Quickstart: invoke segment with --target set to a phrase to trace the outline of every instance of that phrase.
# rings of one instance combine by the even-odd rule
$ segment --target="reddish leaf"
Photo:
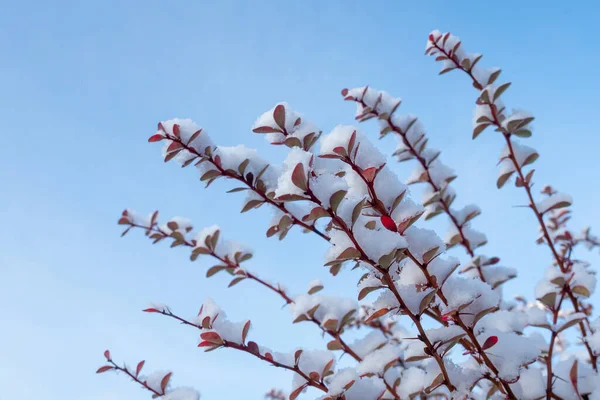
[[[257,343],[253,342],[254,341],[249,341],[247,345],[248,349],[254,354],[259,354],[259,349]]]
[[[369,182],[373,182],[373,181],[375,178],[377,172],[377,168],[375,167],[371,167],[364,170],[363,170],[362,174],[365,179]]]
[[[211,342],[215,344],[219,344],[222,343],[222,339],[218,333],[214,332],[205,332],[200,335],[201,339]]]
[[[104,366],[100,368],[95,372],[97,373],[102,373],[113,369],[114,367],[107,365],[108,366]]]
[[[346,149],[343,147],[342,146],[338,146],[333,149],[333,152],[338,154],[345,155],[346,153]]]
[[[575,360],[570,370],[569,376],[572,384],[576,392],[579,392],[578,387],[578,362],[579,361]]]
[[[144,312],[155,313],[159,313],[162,312],[154,308],[148,308],[141,311],[143,311]]]
[[[163,393],[164,393],[169,382],[170,378],[172,374],[173,373],[169,372],[162,378],[161,383],[161,389]]]
[[[489,337],[488,337],[482,346],[482,350],[486,350],[494,346],[498,341],[498,337],[496,336],[491,336]]]
[[[203,341],[199,343],[198,347],[211,347],[215,345],[214,343],[207,341]]]
[[[153,134],[148,140],[148,142],[156,142],[160,141],[164,139],[164,136],[160,134]]]
[[[285,109],[283,105],[279,105],[275,107],[273,114],[274,119],[278,126],[283,130],[285,130]]]
[[[343,88],[341,92],[342,96],[346,97],[347,96],[349,91],[348,90],[347,88]]]
[[[387,229],[393,232],[398,232],[398,229],[394,220],[390,217],[386,215],[380,217],[380,219],[383,226]]]
[[[253,130],[254,133],[269,133],[282,132],[278,129],[266,126],[261,126],[263,127],[258,127],[254,129]]]
[[[242,343],[244,343],[246,339],[251,323],[251,322],[249,319],[245,324],[243,328],[242,335]]]
[[[308,189],[307,182],[306,174],[304,169],[303,164],[299,163],[295,167],[292,173],[291,179],[295,186],[296,186],[302,190],[305,191]]]
[[[110,360],[111,357],[109,349],[108,351],[107,349],[104,353],[104,357],[108,360]]]
[[[143,360],[139,362],[136,368],[136,377],[138,376],[142,369],[145,363],[145,361]]]
[[[173,127],[173,134],[178,137],[180,136],[180,126],[178,124],[174,124]]]

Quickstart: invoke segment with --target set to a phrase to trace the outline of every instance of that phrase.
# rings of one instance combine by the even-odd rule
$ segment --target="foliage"
[[[155,243],[165,241],[188,250],[192,261],[201,255],[213,258],[216,263],[205,275],[228,274],[231,286],[249,280],[282,299],[293,314],[294,323],[309,322],[330,338],[326,351],[299,349],[289,353],[276,352],[249,339],[250,321],[232,322],[211,299],[206,300],[195,318],[183,318],[164,305],[153,304],[143,311],[163,315],[199,331],[199,346],[207,351],[230,348],[292,372],[293,380],[289,396],[274,388],[265,395],[271,399],[296,398],[310,386],[323,393],[321,399],[360,400],[430,398],[480,399],[570,399],[599,398],[597,355],[600,350],[600,322],[590,319],[592,307],[586,301],[595,288],[595,272],[574,253],[581,243],[592,249],[600,244],[588,229],[577,235],[568,227],[572,197],[545,186],[538,200],[532,189],[537,151],[518,142],[532,135],[532,114],[517,109],[509,114],[501,100],[510,83],[498,83],[501,69],[480,69],[481,54],[467,54],[456,36],[435,31],[429,35],[425,52],[443,65],[440,75],[456,69],[465,73],[477,92],[472,138],[493,129],[505,143],[499,162],[498,189],[512,182],[523,191],[541,232],[537,242],[548,247],[553,260],[536,287],[534,301],[502,299],[501,285],[517,276],[517,270],[499,265],[499,257],[483,255],[479,249],[488,242],[485,235],[472,227],[472,222],[482,211],[475,205],[455,207],[454,171],[440,161],[440,152],[430,146],[423,124],[415,117],[399,115],[401,100],[369,87],[342,90],[343,98],[357,105],[356,121],[379,120],[380,136],[396,135],[399,144],[393,155],[401,162],[413,162],[414,170],[404,185],[387,166],[387,160],[356,126],[339,126],[327,135],[283,102],[260,116],[252,129],[274,145],[288,146],[289,152],[283,166],[273,166],[245,146],[225,147],[215,145],[204,130],[190,120],[176,119],[161,122],[149,142],[163,142],[163,159],[197,167],[206,186],[223,177],[238,184],[230,192],[246,192],[242,213],[267,204],[275,213],[265,234],[283,239],[295,225],[331,244],[324,257],[330,273],[336,276],[346,263],[365,271],[358,283],[357,300],[321,294],[321,280],[310,281],[307,293],[293,296],[278,284],[268,282],[246,267],[253,252],[241,245],[224,239],[217,225],[195,232],[189,220],[177,217],[160,224],[157,211],[145,217],[126,209],[119,221],[127,230],[140,229]],[[118,366],[106,351],[107,364],[98,370],[123,372],[158,399],[195,400],[200,396],[196,390],[170,387],[171,372],[141,376],[144,360],[134,369]],[[443,240],[434,232],[415,225],[442,214],[447,217],[450,226]],[[411,200],[406,191],[412,183],[426,187],[420,204]],[[341,352],[356,360],[353,367],[337,368],[335,352]],[[469,259],[464,263],[443,253],[453,246],[461,247]],[[364,338],[349,344],[344,334],[353,328],[366,330]],[[568,346],[565,333],[579,330],[579,342]],[[425,319],[433,320],[437,327],[425,329]]]

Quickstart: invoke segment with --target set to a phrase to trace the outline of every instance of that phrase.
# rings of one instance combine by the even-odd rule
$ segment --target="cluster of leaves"
[[[597,357],[600,352],[600,320],[591,321],[592,307],[587,301],[595,287],[595,274],[587,262],[574,256],[580,243],[593,250],[600,242],[587,228],[575,235],[569,228],[571,197],[544,186],[541,200],[536,201],[532,188],[537,151],[517,141],[532,136],[533,116],[524,111],[507,112],[501,98],[511,83],[497,84],[501,70],[479,68],[480,54],[467,54],[456,36],[435,31],[428,36],[426,52],[443,64],[441,74],[454,70],[464,71],[477,91],[473,139],[492,127],[506,143],[499,160],[498,189],[512,181],[523,190],[541,231],[537,242],[549,248],[552,261],[536,288],[533,302],[520,297],[511,301],[502,298],[502,285],[517,276],[517,269],[498,265],[501,259],[478,253],[487,242],[486,236],[471,226],[481,210],[476,205],[455,206],[457,196],[451,185],[457,174],[441,162],[441,152],[431,147],[424,126],[416,117],[399,115],[401,100],[369,87],[342,90],[343,99],[357,103],[356,121],[378,120],[382,137],[392,133],[399,141],[394,154],[400,162],[412,161],[415,167],[406,184],[400,182],[383,156],[355,126],[338,126],[327,135],[283,102],[259,117],[252,130],[265,135],[270,144],[288,146],[289,152],[283,166],[273,166],[245,146],[227,147],[215,145],[204,130],[190,120],[175,119],[161,122],[149,142],[164,142],[164,161],[175,160],[185,167],[194,163],[207,187],[219,177],[241,184],[229,192],[247,192],[242,212],[267,205],[275,212],[266,234],[283,239],[295,225],[329,243],[324,265],[336,276],[347,263],[365,271],[358,283],[357,300],[324,295],[321,280],[310,281],[306,293],[293,296],[282,285],[265,280],[241,265],[252,258],[252,252],[240,244],[225,239],[216,225],[196,232],[186,218],[175,217],[161,225],[157,211],[145,217],[126,209],[119,221],[127,230],[140,229],[155,243],[169,240],[172,247],[187,247],[192,261],[204,254],[217,262],[205,275],[210,278],[225,271],[230,277],[229,287],[250,280],[283,300],[292,314],[292,323],[309,322],[330,338],[326,350],[297,349],[283,354],[248,340],[251,321],[232,322],[210,298],[205,301],[196,317],[188,319],[176,314],[166,305],[154,304],[143,311],[172,318],[199,332],[199,347],[209,351],[226,348],[246,353],[294,374],[289,396],[274,388],[265,395],[270,399],[297,398],[309,388],[321,392],[321,399],[367,400],[428,398],[479,399],[577,399],[600,398]],[[107,350],[107,364],[97,371],[123,372],[154,396],[171,400],[198,400],[198,392],[187,388],[171,389],[171,372],[142,377],[143,360],[134,370],[114,364]],[[443,240],[433,231],[416,226],[418,222],[442,215],[447,217],[450,226]],[[338,368],[333,352],[342,352],[356,361],[352,367]],[[425,186],[420,205],[408,197],[408,185]],[[350,344],[344,334],[358,327],[369,333]],[[468,260],[445,256],[446,249],[460,245]],[[565,334],[578,329],[578,343],[570,345]],[[426,329],[426,319],[437,327]],[[461,347],[462,359],[453,351]],[[405,320],[412,328],[402,327]]]

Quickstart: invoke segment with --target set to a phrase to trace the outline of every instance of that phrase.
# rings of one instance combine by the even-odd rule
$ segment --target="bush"
[[[294,225],[330,243],[324,262],[334,276],[348,263],[365,271],[358,283],[358,301],[319,294],[323,286],[319,280],[311,281],[307,293],[292,297],[282,286],[266,281],[244,267],[253,253],[240,244],[224,240],[217,225],[194,233],[190,221],[178,217],[159,224],[157,211],[144,218],[130,210],[124,211],[119,221],[127,230],[139,228],[155,243],[163,241],[188,248],[192,261],[201,255],[214,258],[217,264],[207,271],[207,278],[222,272],[230,275],[230,286],[249,279],[284,300],[296,321],[312,323],[331,339],[326,350],[278,353],[247,339],[251,321],[231,322],[216,304],[208,298],[195,318],[185,319],[164,305],[154,304],[143,311],[171,318],[201,332],[199,346],[209,351],[228,347],[294,373],[290,396],[274,388],[265,397],[273,399],[295,399],[310,386],[322,393],[322,399],[502,398],[519,399],[600,399],[600,389],[596,389],[597,355],[600,350],[600,322],[590,320],[591,305],[585,302],[595,288],[595,276],[587,263],[573,256],[579,244],[594,249],[600,242],[588,229],[576,235],[568,227],[572,198],[546,185],[537,201],[532,190],[534,171],[531,167],[539,153],[517,141],[531,136],[533,116],[524,111],[507,112],[500,98],[511,83],[497,83],[501,69],[482,69],[478,65],[482,55],[465,53],[457,36],[433,31],[427,40],[426,53],[443,64],[440,75],[453,70],[464,71],[477,91],[473,139],[489,127],[503,137],[506,144],[499,161],[498,189],[511,182],[523,189],[541,230],[537,242],[548,247],[553,261],[535,290],[535,301],[502,299],[501,285],[518,275],[515,269],[499,266],[499,258],[481,254],[478,249],[486,243],[486,236],[472,228],[471,221],[481,213],[475,204],[454,209],[456,194],[450,185],[456,175],[440,161],[440,152],[430,147],[422,123],[414,116],[399,116],[400,100],[368,87],[341,90],[345,100],[357,103],[356,119],[361,122],[375,117],[379,121],[381,137],[392,134],[400,140],[394,155],[401,162],[411,161],[415,167],[406,184],[421,184],[426,188],[420,205],[407,195],[407,188],[386,165],[386,159],[355,126],[339,126],[326,135],[283,102],[259,117],[252,130],[274,145],[288,146],[289,153],[282,167],[273,166],[245,146],[221,147],[214,144],[203,129],[190,120],[176,119],[161,122],[149,142],[164,142],[163,159],[196,166],[207,187],[218,178],[228,178],[238,184],[230,192],[246,191],[242,213],[266,204],[276,212],[266,233],[282,240]],[[172,400],[198,400],[199,392],[185,388],[171,389],[171,372],[141,376],[144,360],[134,369],[118,365],[106,350],[107,364],[98,370],[123,372],[156,397]],[[420,220],[427,220],[442,214],[449,218],[450,228],[443,241],[432,231],[414,226]],[[471,260],[460,266],[459,260],[442,254],[452,246],[460,246]],[[575,356],[565,339],[568,332],[580,331],[576,347],[584,349],[584,356]],[[336,368],[334,351],[355,359],[354,367]],[[349,344],[343,333],[358,328],[369,332],[362,338]],[[401,320],[413,326],[412,333],[398,325]],[[424,322],[429,320],[437,326],[426,330]]]

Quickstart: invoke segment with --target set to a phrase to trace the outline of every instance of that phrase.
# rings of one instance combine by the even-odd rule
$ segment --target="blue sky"
[[[344,272],[340,278],[330,278],[321,263],[326,244],[295,230],[283,243],[263,238],[270,214],[266,209],[240,215],[242,196],[223,194],[230,184],[219,182],[205,191],[194,172],[161,162],[158,146],[145,143],[159,121],[177,116],[194,118],[221,145],[247,144],[277,163],[285,156],[283,149],[273,148],[249,130],[256,117],[279,101],[286,101],[327,132],[339,123],[353,123],[354,106],[341,100],[340,89],[368,84],[405,99],[400,112],[419,114],[429,132],[431,145],[443,149],[442,160],[456,170],[457,204],[478,203],[484,212],[473,224],[489,236],[485,254],[501,256],[503,264],[518,268],[522,281],[506,284],[506,295],[521,293],[532,299],[534,284],[550,261],[547,251],[533,243],[538,231],[531,213],[511,206],[524,203],[524,194],[513,187],[495,190],[496,160],[503,143],[491,130],[473,142],[470,137],[474,92],[466,78],[458,73],[437,77],[438,65],[423,55],[427,34],[433,29],[450,30],[461,37],[468,51],[484,53],[483,65],[503,67],[503,78],[514,82],[505,98],[507,105],[529,109],[537,117],[534,135],[527,143],[540,151],[535,182],[554,185],[575,197],[573,227],[599,226],[597,175],[597,97],[600,91],[596,29],[598,6],[590,1],[563,3],[505,1],[500,8],[487,2],[381,2],[376,6],[354,1],[256,2],[149,1],[0,2],[2,21],[0,28],[0,113],[4,151],[0,161],[0,214],[4,227],[0,232],[0,298],[4,304],[0,334],[0,399],[136,400],[150,397],[122,376],[93,374],[108,347],[116,359],[133,363],[145,358],[149,368],[174,370],[174,384],[198,387],[205,399],[259,399],[272,386],[289,389],[291,376],[229,349],[205,354],[195,347],[198,334],[163,318],[139,312],[151,301],[165,302],[183,315],[193,316],[206,296],[214,298],[233,320],[252,318],[254,340],[285,352],[299,345],[315,348],[323,343],[314,325],[291,325],[291,316],[277,298],[248,282],[227,290],[225,277],[203,278],[209,259],[191,263],[185,250],[152,245],[138,232],[122,239],[116,221],[122,209],[130,207],[145,213],[159,208],[163,217],[186,215],[199,227],[220,223],[225,237],[242,241],[256,251],[248,267],[265,277],[286,284],[293,293],[303,292],[311,278],[322,277],[328,292],[355,295],[356,273]],[[377,142],[382,150],[391,153],[396,143],[392,139]],[[446,221],[441,217],[423,226],[445,229]],[[408,165],[393,165],[403,180],[409,175]],[[366,123],[364,129],[376,138],[375,125]],[[597,254],[587,257],[597,263]]]

